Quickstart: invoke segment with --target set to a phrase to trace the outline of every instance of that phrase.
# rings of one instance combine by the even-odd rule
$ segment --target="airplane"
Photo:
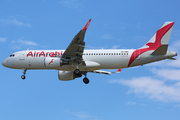
[[[124,68],[132,67],[146,64],[166,59],[176,60],[173,56],[177,56],[177,53],[172,51],[167,51],[170,37],[173,28],[174,22],[165,22],[160,28],[150,39],[145,45],[138,49],[95,49],[85,50],[85,44],[84,39],[86,31],[92,19],[89,20],[85,25],[75,36],[69,45],[65,50],[28,50],[16,52],[12,54],[7,58],[2,61],[2,65],[9,68],[18,69],[22,69],[24,74],[20,77],[24,80],[26,78],[25,75],[27,70],[41,69],[53,69],[58,70],[58,76],[59,80],[66,81],[73,80],[84,75],[83,83],[88,84],[90,80],[86,77],[88,72],[96,73],[105,74],[109,75],[113,73],[119,73]],[[112,72],[101,70],[104,69],[118,69],[117,72]]]

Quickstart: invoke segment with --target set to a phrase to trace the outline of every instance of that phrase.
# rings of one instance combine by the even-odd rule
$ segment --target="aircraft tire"
[[[87,84],[89,83],[89,79],[85,77],[83,80],[84,83]]]
[[[78,76],[82,74],[81,73],[79,69],[76,69],[74,72],[74,74]]]
[[[23,75],[20,77],[24,80],[26,78],[25,75]]]

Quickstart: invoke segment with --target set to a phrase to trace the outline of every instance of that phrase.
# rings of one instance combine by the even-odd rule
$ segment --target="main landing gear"
[[[83,80],[84,83],[87,84],[89,83],[89,80],[86,76]]]
[[[25,76],[27,69],[23,69],[23,75],[20,77],[24,80],[26,77]]]
[[[74,73],[76,76],[81,77],[83,73],[84,76],[85,74],[85,78],[83,80],[84,83],[87,84],[89,83],[89,79],[87,77],[87,72],[82,72],[78,69],[77,68],[74,72]]]
[[[77,68],[74,72],[74,74],[78,76],[79,77],[81,77],[81,71],[78,69]]]

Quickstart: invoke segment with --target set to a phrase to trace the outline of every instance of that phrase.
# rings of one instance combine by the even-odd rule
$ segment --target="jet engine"
[[[74,80],[74,79],[82,76],[83,75],[79,76],[75,75],[74,72],[75,71],[60,71],[59,70],[58,75],[59,80],[65,81]]]
[[[44,64],[46,68],[53,69],[61,67],[60,66],[60,58],[46,57],[44,60]]]
[[[44,65],[46,68],[53,69],[59,68],[63,66],[64,65],[68,65],[69,63],[69,61],[62,60],[61,58],[47,57],[44,59]]]

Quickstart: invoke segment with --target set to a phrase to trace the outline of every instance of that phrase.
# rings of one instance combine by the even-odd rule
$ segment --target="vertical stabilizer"
[[[157,31],[145,45],[141,48],[139,49],[143,49],[156,50],[151,54],[153,55],[157,55],[166,54],[168,46],[169,41],[171,34],[173,28],[174,22],[165,22],[161,28]]]
[[[174,22],[165,22],[162,26],[151,38],[144,46],[138,49],[133,52],[129,61],[128,66],[130,66],[132,62],[142,54],[148,51],[152,51],[152,54],[150,55],[163,55],[167,53],[167,50],[169,41],[171,34],[173,28]]]

